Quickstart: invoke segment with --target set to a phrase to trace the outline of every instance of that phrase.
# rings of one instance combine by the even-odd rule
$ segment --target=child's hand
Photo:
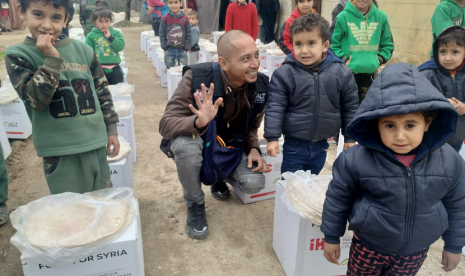
[[[461,259],[461,255],[460,253],[458,254],[451,253],[447,251],[443,250],[442,256],[442,260],[441,264],[443,265],[442,268],[446,272],[454,270],[457,266]]]
[[[454,97],[450,100],[449,100],[451,103],[456,109],[460,116],[465,114],[465,104]]]
[[[104,29],[106,30],[103,30],[103,32],[106,38],[109,38],[111,35],[109,30],[108,29]]]
[[[324,247],[324,255],[327,260],[331,263],[333,263],[337,265],[339,265],[340,251],[340,244],[330,244],[325,242]]]
[[[42,53],[48,55],[56,57],[60,57],[59,53],[55,47],[54,48],[55,42],[55,37],[49,34],[44,34],[46,35],[39,35],[37,39],[36,46]]]
[[[348,66],[351,60],[351,56],[349,56],[349,59],[345,62],[345,66],[346,64]]]
[[[118,139],[118,135],[112,135],[108,136],[108,142],[107,146],[108,150],[110,153],[110,157],[114,157],[118,155],[119,153],[120,148],[120,144]]]
[[[279,142],[277,141],[272,141],[267,143],[267,152],[269,156],[276,157],[279,152]]]
[[[345,150],[356,145],[356,143],[344,143],[343,151],[344,150]]]

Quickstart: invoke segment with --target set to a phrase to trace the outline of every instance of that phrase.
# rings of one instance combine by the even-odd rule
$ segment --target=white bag
[[[124,117],[128,116],[132,114],[135,108],[135,107],[132,100],[116,100],[116,98],[113,102],[114,106],[115,106],[115,110],[119,117]]]
[[[112,97],[116,97],[126,95],[132,94],[135,90],[135,86],[130,84],[124,83],[119,83],[115,85],[109,85],[109,88],[112,95]]]
[[[5,82],[3,87],[1,88],[0,89],[0,105],[6,105],[12,102],[18,98],[19,96],[17,92],[15,90],[10,82]]]
[[[17,231],[11,239],[12,244],[16,246],[24,257],[28,259],[35,259],[48,266],[64,266],[85,258],[94,252],[100,250],[118,238],[132,222],[135,211],[130,203],[134,195],[134,190],[126,187],[105,189],[82,194],[68,192],[55,195],[49,195],[18,208],[10,214],[10,219],[13,226]]]

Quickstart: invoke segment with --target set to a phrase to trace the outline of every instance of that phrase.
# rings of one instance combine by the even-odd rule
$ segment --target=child
[[[338,264],[340,252],[339,238],[345,234],[347,221],[354,232],[349,258],[347,275],[415,275],[425,260],[429,246],[442,236],[445,243],[442,255],[442,264],[445,271],[452,271],[460,261],[462,248],[465,244],[465,171],[465,161],[445,142],[454,134],[457,117],[457,112],[444,96],[425,79],[415,66],[408,64],[395,64],[386,67],[377,78],[346,131],[360,144],[341,153],[334,163],[332,180],[327,191],[323,210],[321,230],[325,235],[324,254],[329,262]]]
[[[342,124],[342,132],[345,137],[344,149],[355,145],[353,140],[345,131],[346,127],[352,119],[358,107],[358,100],[357,89],[353,75],[348,67],[328,49],[329,43],[328,39],[329,23],[320,14],[312,13],[295,20],[291,26],[290,32],[293,43],[293,55],[288,55],[282,66],[275,70],[269,86],[267,104],[265,115],[265,130],[264,137],[268,140],[267,151],[270,156],[276,156],[279,151],[278,139],[284,134],[282,172],[294,172],[298,170],[310,170],[314,174],[319,174],[325,163],[328,145],[327,139],[338,134]]]
[[[10,46],[7,50],[5,58],[6,67],[12,83],[25,105],[32,124],[34,146],[39,157],[43,157],[45,175],[51,193],[73,192],[80,193],[111,187],[110,172],[106,155],[116,156],[120,152],[116,125],[118,119],[103,71],[92,49],[87,45],[60,34],[67,21],[69,1],[59,0],[20,0],[21,18],[26,21],[30,34],[21,44]]]
[[[377,73],[379,66],[385,63],[391,58],[394,47],[393,40],[389,26],[388,19],[385,13],[381,11],[373,4],[371,0],[351,0],[347,4],[345,9],[337,17],[334,27],[331,44],[331,50],[349,66],[354,73],[359,92],[360,103],[363,100]]]
[[[258,22],[258,18],[257,9],[254,3],[249,2],[248,4],[246,0],[238,0],[234,3],[231,3],[228,7],[226,14],[225,25],[225,31],[234,30],[241,30],[249,34],[255,40],[257,39],[259,27]]]
[[[316,11],[313,7],[314,1],[312,0],[295,0],[297,7],[283,25],[280,32],[279,42],[279,46],[282,51],[287,55],[291,54],[293,49],[293,44],[290,32],[290,27],[294,21],[296,19],[302,16],[312,13],[316,13]]]
[[[152,23],[152,27],[154,31],[155,36],[159,36],[160,25],[161,23],[161,18],[169,12],[169,9],[167,5],[164,1],[165,0],[147,0],[147,8],[149,12],[152,16],[153,21]]]
[[[433,58],[419,67],[419,69],[425,76],[450,102],[456,109],[460,115],[458,121],[457,130],[455,136],[447,142],[459,153],[465,139],[465,105],[463,102],[465,101],[465,70],[464,66],[465,54],[465,28],[458,26],[454,26],[443,31],[436,39],[433,45]]]
[[[200,36],[200,31],[198,25],[199,20],[198,13],[197,11],[191,10],[188,15],[191,28],[192,35],[191,40],[191,44],[192,46],[189,52],[189,65],[193,65],[198,63],[199,57],[200,46],[198,45]]]
[[[124,74],[120,66],[121,60],[119,53],[125,48],[125,41],[123,36],[120,31],[115,30],[110,26],[112,21],[114,21],[113,12],[104,6],[94,8],[92,16],[93,21],[96,26],[91,30],[93,31],[86,36],[86,44],[93,48],[98,59],[103,69],[109,84],[112,85],[124,82]]]
[[[183,11],[187,14],[188,14],[192,11],[198,11],[197,0],[183,0]]]
[[[182,5],[181,0],[166,0],[170,11],[167,15],[163,16],[160,28],[160,37],[161,47],[164,51],[165,55],[164,59],[167,69],[175,66],[177,61],[179,65],[188,65],[187,54],[186,54],[191,48],[191,28],[188,17],[180,9]]]
[[[442,0],[437,6],[431,20],[433,36],[433,41],[447,28],[453,26],[460,26],[465,27],[464,13],[463,10],[465,6],[465,0]],[[433,56],[433,52],[431,52],[431,56]]]

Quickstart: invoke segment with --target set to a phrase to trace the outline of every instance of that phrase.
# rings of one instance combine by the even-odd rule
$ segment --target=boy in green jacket
[[[380,65],[385,63],[391,58],[394,48],[394,44],[386,14],[373,5],[371,0],[352,0],[347,3],[345,8],[337,17],[332,27],[333,33],[331,44],[331,50],[349,66],[353,73],[358,87],[359,101],[363,100],[377,74],[378,69]]]
[[[103,68],[104,72],[109,84],[112,85],[120,83],[124,81],[124,74],[120,66],[121,60],[119,53],[124,50],[125,42],[123,35],[119,31],[115,30],[110,26],[114,19],[112,11],[105,6],[99,6],[94,9],[92,16],[92,20],[96,26],[92,30],[86,37],[86,44],[93,48],[98,60]]]
[[[12,83],[25,105],[32,124],[34,145],[39,157],[43,157],[44,171],[51,194],[67,192],[83,193],[105,188],[111,187],[110,171],[106,155],[116,156],[119,151],[119,144],[116,125],[118,119],[103,71],[92,49],[84,43],[70,39],[60,34],[68,19],[69,0],[20,0],[21,19],[25,20],[31,34],[21,43],[8,48],[5,57],[6,67]]]
[[[465,27],[464,12],[465,0],[442,0],[440,4],[438,4],[432,17],[431,20],[433,36],[433,43],[439,35],[447,28],[453,26],[460,26]],[[433,56],[432,49],[430,55]]]

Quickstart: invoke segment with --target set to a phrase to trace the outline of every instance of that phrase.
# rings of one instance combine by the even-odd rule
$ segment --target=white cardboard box
[[[132,164],[128,159],[127,157],[117,162],[109,162],[110,169],[111,175],[111,180],[114,188],[115,187],[126,187],[133,188],[134,190],[133,172],[133,168]]]
[[[211,62],[214,63],[215,61],[214,56],[217,54],[215,53],[206,52],[206,58],[207,62]]]
[[[6,105],[0,105],[0,107],[2,122],[6,132],[8,138],[13,139],[27,139],[32,133],[32,126],[29,118],[26,111],[26,108],[20,98],[18,98],[11,103]]]
[[[12,151],[4,128],[2,123],[1,125],[0,123],[0,141],[3,151],[4,155],[4,159],[5,159],[10,155]],[[2,121],[1,119],[1,115],[0,117],[0,121]]]
[[[285,55],[271,55],[267,54],[266,61],[267,65],[266,66],[266,68],[270,72],[271,77],[274,71],[274,70],[280,67],[284,61],[286,57]]]
[[[207,55],[203,48],[201,47],[200,51],[199,52],[199,60],[198,64],[199,63],[207,62]]]
[[[130,115],[125,117],[120,117],[118,122],[117,125],[118,134],[124,137],[126,140],[130,145],[132,150],[130,155],[128,159],[133,163],[136,163],[137,159],[137,153],[136,148],[137,148],[136,144],[135,133],[134,121],[133,114]]]
[[[140,36],[141,50],[143,52],[145,52],[144,47],[145,49],[145,40],[146,36],[145,32],[141,32]]]
[[[462,147],[460,151],[459,150],[459,154],[465,159],[465,142],[464,140],[464,145],[462,145]]]
[[[140,222],[139,207],[137,199],[133,198],[132,204],[135,210],[133,221],[126,231],[116,240],[103,249],[71,265],[59,267],[48,267],[41,264],[33,259],[29,259],[21,258],[23,270],[25,276],[114,276],[145,276],[144,266],[143,247]]]
[[[173,72],[172,70],[168,70],[168,75],[167,73],[168,81],[168,100],[170,100],[175,91],[179,84],[182,78],[182,73]]]
[[[261,50],[259,51],[260,67],[264,68],[262,69],[267,69],[267,64],[266,59],[267,61],[267,55],[265,50]]]
[[[273,247],[278,258],[287,276],[324,276],[345,275],[347,270],[347,265],[353,234],[350,230],[341,239],[340,265],[329,263],[323,255],[324,245],[324,236],[319,227],[314,225],[310,222],[296,214],[289,211],[284,205],[281,199],[281,196],[286,186],[286,181],[279,181],[276,187],[273,238]]]
[[[265,179],[265,188],[261,190],[255,194],[249,194],[245,193],[239,189],[233,187],[235,193],[243,202],[245,204],[271,199],[275,197],[276,190],[276,186],[277,182],[281,179],[281,167],[283,158],[282,147],[284,142],[280,142],[279,145],[280,151],[276,157],[272,157],[267,154],[266,145],[260,145],[260,149],[262,152],[262,156],[265,160],[267,164],[268,168],[268,172],[264,173]]]

